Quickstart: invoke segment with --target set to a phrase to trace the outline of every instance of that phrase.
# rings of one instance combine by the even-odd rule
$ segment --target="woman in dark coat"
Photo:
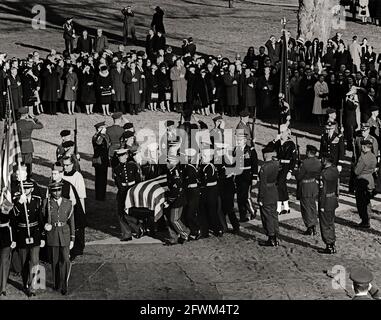
[[[341,115],[339,114],[341,107],[341,96],[337,93],[340,92],[340,87],[337,81],[336,80],[336,76],[333,72],[327,80],[328,88],[329,92],[328,95],[329,107],[335,109],[338,116],[338,117]]]
[[[159,85],[157,75],[157,67],[154,63],[147,74],[147,81],[146,100],[147,102],[151,111],[157,111],[157,103],[159,99]]]
[[[67,102],[67,106],[68,114],[70,115],[74,115],[75,108],[75,104],[77,99],[78,83],[78,79],[77,74],[73,71],[74,67],[70,65],[67,73],[65,76],[65,89],[64,98]]]
[[[140,103],[140,94],[142,91],[142,82],[141,75],[140,71],[136,67],[136,62],[130,62],[130,68],[125,70],[124,78],[123,80],[126,86],[126,91],[127,95],[126,97],[126,101],[129,106],[131,115],[138,114],[138,110]]]
[[[45,69],[42,73],[42,78],[43,88],[42,100],[47,106],[47,111],[52,115],[56,115],[57,110],[56,105],[59,97],[61,93],[60,84],[60,74],[56,70],[53,63],[48,63]]]
[[[96,102],[95,85],[95,78],[94,71],[91,67],[90,65],[85,65],[83,71],[81,75],[80,88],[80,99],[82,103],[86,106],[86,112],[88,115],[93,114],[93,107]]]
[[[196,69],[194,65],[190,65],[186,73],[185,78],[187,80],[186,101],[187,109],[192,111],[198,111],[198,104],[196,100],[197,87],[196,83],[198,78],[197,79]]]
[[[106,65],[102,65],[101,67],[100,65],[100,69],[96,82],[96,90],[98,94],[98,100],[102,107],[103,114],[104,116],[108,115],[109,116],[110,114],[109,107],[111,103],[112,99],[113,88],[112,87],[112,79],[110,74]]]
[[[158,100],[160,104],[161,110],[163,112],[167,111],[170,112],[170,108],[171,92],[172,91],[171,86],[171,81],[165,65],[166,64],[162,64],[160,67],[160,71],[157,71],[158,91],[159,95]]]
[[[216,82],[216,77],[213,69],[213,65],[208,63],[207,68],[207,72],[205,76],[209,100],[209,104],[208,109],[212,114],[216,113],[215,109],[215,105],[217,101],[216,93],[217,89]]]
[[[262,116],[266,118],[270,118],[273,111],[274,111],[274,107],[276,102],[276,93],[273,76],[272,72],[270,67],[266,67],[264,70],[264,74],[258,80],[257,84],[258,102],[259,102],[258,107],[259,107],[258,111],[258,115]]]
[[[201,104],[201,114],[203,115],[207,115],[207,117],[210,113],[209,106],[211,102],[211,100],[209,96],[209,93],[207,84],[207,80],[206,76],[207,72],[205,69],[202,69],[200,73],[199,80],[198,79],[199,87],[199,96]]]
[[[157,34],[157,32],[161,32],[164,34],[165,34],[165,30],[163,21],[164,13],[164,12],[158,5],[155,9],[155,14],[154,12],[153,18],[151,23],[151,27]]]
[[[254,62],[256,59],[255,51],[254,47],[250,46],[248,50],[246,56],[244,57],[243,64],[246,64],[247,68],[251,69],[252,68],[254,67]]]
[[[245,74],[242,75],[240,81],[240,93],[242,104],[243,111],[244,110],[245,110],[250,112],[250,116],[253,117],[255,113],[256,105],[256,80],[252,74],[250,69],[245,69]]]
[[[124,81],[123,83],[124,75],[124,71],[122,68],[121,62],[119,60],[116,64],[116,68],[112,69],[110,73],[111,74],[112,84],[113,88],[115,92],[112,96],[112,100],[114,104],[114,112],[122,112],[124,115],[126,112],[125,104],[126,96],[126,87]]]
[[[23,105],[29,108],[29,114],[33,116],[33,105],[34,107],[36,100],[37,102],[36,92],[37,88],[39,85],[39,81],[38,77],[34,75],[31,67],[27,67],[22,74],[21,77],[23,96]]]
[[[238,97],[239,90],[238,92],[239,86],[239,78],[235,71],[235,66],[234,64],[230,64],[229,68],[229,72],[224,74],[223,77],[226,93],[226,105],[228,109],[228,112],[229,116],[235,116],[237,113],[237,108],[239,104],[239,95]]]
[[[147,36],[146,37],[146,41],[145,45],[146,53],[149,59],[152,61],[154,60],[154,48],[155,34],[153,30],[151,29],[150,29]]]
[[[12,68],[11,70],[11,74],[9,78],[10,80],[10,86],[11,96],[15,113],[17,116],[18,114],[18,109],[23,107],[23,102],[22,100],[23,96],[22,85],[20,76],[19,76],[16,68]]]

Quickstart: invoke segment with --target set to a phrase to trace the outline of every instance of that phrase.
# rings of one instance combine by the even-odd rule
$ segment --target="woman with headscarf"
[[[326,84],[324,75],[320,74],[319,77],[319,81],[315,83],[314,90],[315,94],[314,103],[312,111],[313,114],[317,116],[319,125],[322,126],[323,124],[324,116],[326,113],[326,109],[327,105],[323,105],[328,101],[328,97],[329,91],[327,83]]]
[[[74,115],[75,108],[75,104],[77,99],[78,83],[78,79],[77,75],[74,71],[74,66],[69,64],[67,73],[65,76],[65,85],[64,98],[67,102],[67,110],[69,115]]]
[[[91,64],[86,64],[83,69],[81,76],[80,85],[80,98],[81,102],[85,105],[87,115],[93,114],[93,107],[96,102],[95,85],[95,77],[94,72],[90,65]]]
[[[151,111],[157,111],[157,103],[159,99],[159,86],[157,77],[157,73],[158,67],[154,64],[153,63],[147,75],[147,81],[146,100]]]
[[[114,91],[112,87],[112,79],[110,74],[106,65],[102,65],[101,64],[99,73],[97,76],[96,84],[96,88],[98,95],[98,100],[102,107],[103,114],[104,116],[108,115],[109,116],[110,114],[109,107],[111,103],[112,99],[112,95]]]

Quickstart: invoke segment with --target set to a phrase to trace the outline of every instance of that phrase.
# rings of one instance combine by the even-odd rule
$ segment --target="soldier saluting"
[[[63,182],[52,182],[49,186],[51,197],[48,201],[47,209],[45,229],[47,232],[47,242],[52,270],[52,276],[55,291],[61,289],[62,296],[67,294],[67,292],[71,266],[70,257],[70,250],[74,247],[75,231],[75,224],[73,212],[73,206],[71,201],[62,197],[62,192]]]
[[[278,246],[279,223],[277,209],[278,193],[278,189],[276,185],[278,174],[280,168],[278,160],[274,160],[276,153],[273,144],[269,144],[262,150],[265,163],[264,162],[259,173],[259,186],[258,199],[263,227],[268,238],[267,241],[258,242],[262,246]]]
[[[321,136],[320,145],[320,149],[319,153],[320,157],[323,162],[325,158],[331,158],[334,165],[338,167],[340,173],[342,169],[343,162],[345,155],[345,147],[343,135],[336,132],[337,124],[336,122],[332,122],[328,121],[325,126],[325,133]]]
[[[30,178],[32,171],[32,167],[33,155],[34,149],[32,141],[32,134],[33,130],[38,129],[43,129],[43,124],[36,118],[30,119],[28,113],[29,112],[28,108],[20,108],[19,111],[20,115],[20,119],[16,123],[21,146],[22,161],[27,167],[28,178]]]
[[[339,176],[339,172],[334,163],[334,157],[325,157],[323,161],[323,168],[321,174],[322,183],[321,185],[320,200],[319,198],[320,203],[319,218],[321,234],[323,242],[326,244],[326,248],[322,250],[319,250],[319,253],[328,254],[332,254],[336,253],[335,240],[336,242],[335,231],[335,211],[339,204],[338,201],[338,193],[337,195]]]
[[[23,191],[20,183],[20,193],[16,194],[14,198],[14,207],[11,215],[12,227],[15,231],[17,247],[21,262],[22,270],[22,280],[25,293],[29,296],[36,296],[36,286],[37,269],[39,261],[40,246],[45,247],[45,241],[43,240],[44,232],[44,225],[42,211],[42,198],[32,194],[34,186],[33,182],[29,181],[25,181],[23,184]]]
[[[307,145],[306,151],[307,155],[307,159],[303,161],[300,167],[295,176],[300,186],[301,195],[300,202],[301,208],[301,212],[304,223],[307,228],[305,235],[316,235],[316,226],[318,222],[317,220],[318,214],[316,205],[316,201],[318,198],[318,187],[317,180],[320,174],[321,168],[321,163],[316,157],[317,152],[317,148],[311,145]]]

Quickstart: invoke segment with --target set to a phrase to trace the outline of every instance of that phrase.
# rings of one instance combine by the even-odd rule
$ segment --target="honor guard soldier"
[[[201,163],[199,167],[201,187],[200,192],[201,193],[200,197],[199,218],[201,230],[201,237],[205,238],[209,236],[209,230],[212,230],[215,236],[219,237],[223,236],[223,229],[222,221],[219,216],[218,207],[218,170],[212,162],[213,161],[214,149],[204,146],[201,150]]]
[[[248,146],[251,147],[253,144],[253,139],[251,131],[249,124],[249,119],[250,113],[247,111],[242,111],[240,114],[240,121],[237,126],[236,129],[237,132],[242,131],[245,133],[247,141]]]
[[[184,150],[187,162],[183,166],[182,170],[183,174],[184,187],[184,191],[186,203],[183,213],[185,223],[190,229],[190,238],[196,240],[200,238],[201,234],[198,213],[199,208],[200,192],[200,180],[198,168],[198,155],[196,149],[189,148]]]
[[[182,222],[183,208],[185,204],[185,199],[182,176],[180,171],[179,158],[170,152],[167,161],[167,176],[168,190],[165,195],[165,199],[164,208],[167,209],[167,220],[169,220],[169,224],[168,228],[169,234],[169,238],[165,239],[167,245],[173,245],[178,242],[182,244],[189,239],[190,231]]]
[[[257,180],[258,174],[258,159],[256,151],[254,146],[250,148],[246,133],[237,130],[236,138],[237,147],[234,149],[233,156],[236,162],[236,167],[235,180],[237,191],[237,200],[240,217],[240,222],[246,222],[250,220],[248,216],[248,205],[250,188],[255,186]]]
[[[335,229],[335,211],[339,206],[337,190],[338,190],[339,172],[337,168],[334,164],[334,159],[330,157],[324,158],[323,167],[321,174],[321,182],[319,196],[319,215],[320,229],[323,242],[326,244],[326,248],[318,251],[321,253],[326,254],[332,254],[336,253],[335,240],[336,242]]]
[[[303,161],[300,167],[295,176],[298,183],[300,187],[300,198],[301,212],[304,223],[307,228],[305,235],[316,235],[316,226],[318,222],[318,215],[316,203],[318,199],[318,188],[317,179],[319,178],[321,170],[321,163],[316,157],[317,151],[318,151],[316,147],[311,145],[307,145],[306,151],[307,159]]]
[[[292,173],[295,167],[297,155],[296,151],[296,147],[295,143],[291,139],[291,131],[286,124],[282,124],[280,127],[280,133],[275,140],[274,145],[280,165],[280,169],[278,177],[278,193],[279,199],[277,205],[277,213],[282,214],[290,213],[289,202],[288,204],[289,197],[287,187],[287,181],[291,179]],[[281,209],[283,204],[283,210]]]
[[[64,154],[59,161],[62,163],[62,162],[65,157],[69,157],[71,158],[74,165],[75,170],[79,172],[81,171],[78,157],[75,155],[74,150],[75,144],[73,141],[69,140],[70,141],[65,141],[62,145],[62,146],[64,150]]]
[[[32,141],[32,134],[33,130],[38,129],[43,129],[43,124],[36,118],[30,119],[28,114],[29,110],[23,107],[19,109],[20,119],[16,121],[17,126],[18,136],[20,140],[21,148],[22,160],[27,167],[28,177],[29,178],[31,177],[33,156],[34,149]]]
[[[63,184],[58,182],[53,182],[49,185],[50,197],[47,206],[45,230],[46,230],[46,240],[48,248],[52,270],[53,286],[55,291],[61,290],[62,296],[67,294],[71,265],[70,258],[70,250],[74,247],[75,231],[75,224],[73,210],[73,206],[71,201],[62,197],[62,190]]]
[[[13,222],[12,228],[15,230],[17,247],[21,262],[23,287],[27,296],[35,296],[37,283],[39,259],[40,247],[45,247],[45,241],[43,240],[44,232],[44,224],[42,210],[42,201],[40,197],[32,195],[34,183],[26,180],[23,184],[23,194],[20,183],[20,191],[14,198],[14,206],[11,218]]]
[[[70,137],[71,133],[70,130],[62,130],[60,133],[61,138],[62,140],[61,144],[57,147],[56,153],[56,157],[57,161],[61,161],[62,159],[65,155],[65,148],[63,147],[63,143],[64,143],[71,140]]]
[[[335,123],[335,132],[339,134],[339,133],[341,134],[344,132],[338,132],[340,131],[338,130],[337,115],[336,110],[332,108],[328,108],[326,112],[328,117],[326,123]],[[342,131],[344,130],[344,128],[341,124]]]
[[[118,158],[119,164],[115,167],[113,175],[116,185],[118,189],[117,196],[117,209],[122,235],[121,241],[128,241],[132,240],[132,232],[134,232],[138,237],[142,236],[142,232],[139,228],[139,224],[137,220],[130,215],[125,215],[125,203],[128,190],[136,184],[140,182],[141,178],[139,173],[139,169],[137,164],[129,158],[129,153],[127,149],[119,149],[115,152]]]
[[[10,222],[10,216],[9,211],[12,207],[7,208],[3,203],[0,207],[0,296],[6,296],[6,287],[8,279],[11,261],[11,251],[16,247],[16,243],[13,238],[12,229]]]
[[[265,246],[278,246],[279,223],[277,209],[278,194],[277,179],[280,167],[279,161],[275,160],[276,152],[274,147],[271,143],[262,150],[264,159],[264,162],[259,173],[259,184],[258,201],[260,208],[261,218],[263,227],[269,240],[265,241],[259,242],[260,245]]]
[[[159,156],[158,151],[159,147],[158,143],[154,142],[150,143],[147,147],[148,157],[145,158],[141,166],[140,166],[142,174],[143,177],[145,181],[149,180],[154,179],[163,174],[166,170],[164,169],[164,165],[163,163],[159,163]]]
[[[381,134],[380,136],[381,130],[381,121],[378,116],[379,116],[379,107],[375,105],[370,107],[371,116],[368,120],[367,123],[370,127],[370,134],[375,137],[377,138],[378,145],[380,145],[381,141]]]
[[[369,140],[363,140],[361,143],[362,149],[362,153],[360,157],[354,170],[356,177],[355,184],[355,188],[356,204],[361,221],[356,227],[368,229],[370,228],[370,220],[369,216],[372,211],[370,202],[375,185],[373,174],[377,166],[377,161],[376,156],[372,153],[373,141]]]
[[[179,140],[179,138],[176,131],[175,122],[171,120],[167,120],[165,123],[166,131],[164,135],[160,138],[160,147],[161,153],[163,153],[167,154],[168,149],[170,148],[170,144],[174,142]]]
[[[118,163],[117,158],[114,154],[116,150],[120,149],[120,139],[123,134],[125,131],[121,125],[122,125],[122,119],[123,115],[121,112],[117,112],[112,114],[112,116],[114,123],[113,125],[106,128],[106,135],[109,137],[110,143],[108,154],[109,156],[111,168],[114,169]]]
[[[349,278],[353,281],[353,287],[355,294],[352,300],[371,300],[367,293],[369,293],[371,297],[375,300],[380,300],[381,296],[380,291],[374,282],[374,277],[370,270],[364,267],[356,267],[351,269]]]
[[[92,161],[92,165],[95,170],[95,199],[98,201],[104,201],[106,196],[107,182],[107,178],[109,162],[108,151],[110,144],[109,136],[106,134],[106,130],[105,121],[95,124],[96,132],[92,138],[92,142],[94,153]]]
[[[216,144],[214,143],[220,143],[218,144],[224,143],[224,133],[225,121],[224,121],[222,116],[220,115],[219,115],[212,119],[215,125],[215,126],[210,132],[211,141],[213,146]]]

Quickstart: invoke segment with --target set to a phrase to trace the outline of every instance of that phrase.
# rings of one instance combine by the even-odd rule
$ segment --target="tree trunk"
[[[299,0],[298,25],[298,35],[306,41],[310,40],[311,41],[315,38],[317,38],[324,43],[324,47],[331,35],[332,26],[335,18],[332,10],[335,5],[339,5],[340,0]]]

